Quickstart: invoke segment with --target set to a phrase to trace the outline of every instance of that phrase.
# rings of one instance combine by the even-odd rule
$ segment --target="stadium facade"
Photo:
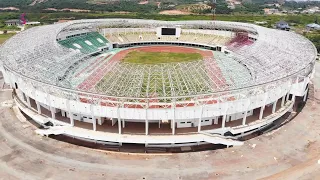
[[[317,51],[313,44],[302,36],[292,32],[287,32],[244,23],[215,21],[164,21],[129,19],[101,19],[97,20],[80,20],[31,28],[18,34],[2,45],[0,49],[1,69],[5,80],[14,90],[14,100],[21,110],[38,123],[44,125],[48,128],[37,132],[43,134],[62,134],[78,138],[112,144],[133,143],[164,147],[203,144],[208,143],[230,145],[239,145],[243,143],[232,139],[241,136],[248,135],[268,126],[291,110],[295,104],[296,99],[300,98],[305,101],[308,93],[308,85],[314,73],[314,67]],[[121,61],[125,50],[142,47],[153,48],[154,46],[190,49],[209,51],[213,55],[205,54],[202,59],[189,62],[150,64],[132,64]]]

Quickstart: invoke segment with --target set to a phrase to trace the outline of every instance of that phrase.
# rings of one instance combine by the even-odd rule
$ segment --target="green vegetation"
[[[0,44],[4,43],[5,41],[14,35],[16,34],[13,33],[9,33],[11,34],[0,34]]]
[[[320,4],[320,2],[318,1],[301,1],[303,2],[299,1],[285,1],[284,5],[283,6],[283,7],[289,9],[293,9],[291,10],[300,8],[304,9],[311,6],[319,6]]]
[[[61,19],[68,19],[72,20],[77,19],[88,19],[111,18],[123,18],[146,19],[164,20],[168,21],[187,20],[212,20],[212,16],[208,14],[190,15],[165,15],[159,14],[156,12],[163,9],[154,10],[154,9],[145,11],[136,9],[128,13],[107,12],[102,9],[93,11],[88,13],[66,12],[51,12],[35,11],[27,12],[27,19],[30,21],[39,21],[43,24],[51,24]],[[265,27],[272,28],[275,23],[281,20],[287,21],[295,30],[301,33],[306,24],[313,23],[316,19],[320,19],[320,15],[318,14],[311,15],[293,14],[280,16],[278,15],[263,15],[249,9],[258,9],[257,5],[248,3],[244,3],[241,11],[236,10],[230,11],[230,9],[225,9],[226,12],[217,12],[216,20],[254,23],[257,21],[266,21]],[[0,12],[0,30],[17,30],[17,27],[4,26],[4,21],[11,19],[18,19],[21,13],[22,12]],[[317,39],[319,32],[305,36],[315,43],[315,44],[319,50],[319,39]],[[171,4],[176,2],[180,3],[184,0],[166,0],[167,3]],[[108,0],[108,4],[103,4],[109,8],[118,5],[123,5],[114,3],[111,7]],[[12,2],[10,0],[0,1],[0,8],[6,2]],[[134,6],[131,7],[138,6],[144,8],[149,6],[135,4]],[[65,3],[69,2],[71,6],[73,0],[67,0],[63,2]],[[188,0],[188,3],[195,3],[194,0]],[[133,2],[138,2],[136,1],[131,1],[126,4],[128,5]],[[56,3],[58,4],[55,6],[62,6],[63,4]],[[57,0],[50,0],[51,4]],[[130,8],[130,6],[125,6],[121,8]],[[13,3],[21,0],[12,0]],[[223,8],[219,7],[220,11],[224,11]],[[27,6],[26,8],[35,8],[33,7]],[[115,8],[111,11],[117,11]],[[94,6],[98,6],[97,4],[93,4]],[[72,8],[78,8],[73,6],[72,6]]]
[[[44,9],[48,8],[63,9],[65,8],[90,10],[93,12],[110,12],[125,11],[129,12],[150,13],[156,13],[162,10],[176,9],[179,5],[206,4],[210,4],[211,0],[206,1],[202,0],[148,0],[148,4],[139,4],[140,0],[62,0],[52,0],[36,1],[36,3],[32,3],[36,0],[0,0],[0,7],[15,7],[20,8],[21,12],[44,12]],[[225,0],[217,0],[216,5],[217,8],[216,11],[219,14],[229,14],[234,12],[249,13],[260,14],[263,9],[270,6],[265,5],[268,3],[277,3],[280,1],[270,0],[242,0],[242,5],[236,5],[236,9],[233,10],[228,8]],[[311,6],[319,6],[320,2],[315,0],[316,1],[305,1],[307,2],[299,1],[300,2],[292,1],[285,1],[281,7],[270,7],[281,10],[295,9],[300,8],[304,9]],[[198,13],[210,13],[210,9],[206,9],[195,12]],[[157,2],[162,2],[159,8]]]
[[[266,8],[262,5],[252,3],[248,3],[244,2],[241,6],[236,6],[236,9],[233,10],[233,12],[245,14],[262,14],[260,15],[264,14],[264,13],[263,9]]]
[[[101,12],[95,13],[87,13],[65,12],[57,12],[55,13],[27,13],[27,17],[29,21],[39,21],[45,24],[49,24],[57,21],[60,19],[84,19],[107,18],[127,18],[146,19],[165,20],[169,21],[184,20],[212,20],[212,15],[164,15],[152,13],[130,13],[126,14],[116,13],[105,13]],[[244,22],[253,23],[256,21],[265,21],[273,25],[278,21],[284,20],[290,23],[294,23],[297,25],[305,25],[311,23],[315,21],[316,17],[320,18],[320,15],[288,15],[284,16],[272,15],[258,15],[250,14],[252,15],[240,14],[233,14],[231,15],[217,15],[217,20],[229,21]],[[0,14],[0,22],[10,19],[15,19],[19,18],[20,13],[4,12]]]
[[[93,12],[87,13],[65,12],[58,12],[50,13],[27,13],[27,17],[29,21],[39,21],[43,24],[51,24],[61,19],[85,19],[108,18],[127,18],[146,19],[165,20],[169,21],[186,20],[212,20],[212,16],[210,15],[163,15],[155,13],[130,13],[126,14],[116,13]],[[216,19],[224,21],[231,21],[240,22],[255,23],[255,21],[263,21],[267,22],[264,26],[271,28],[275,23],[281,20],[285,20],[293,27],[299,29],[304,29],[305,25],[314,22],[317,18],[320,19],[320,15],[288,15],[284,16],[272,15],[244,14],[235,14],[225,15],[219,14]],[[4,12],[0,14],[0,31],[5,29],[9,30],[15,27],[8,27],[3,24],[5,20],[12,19],[17,19],[21,13],[15,12]],[[317,38],[319,33],[314,33],[305,36],[314,42],[318,49],[320,49],[319,42]]]
[[[133,51],[129,53],[128,53],[126,57],[122,60],[125,62],[131,63],[148,64],[170,63],[173,62],[184,62],[198,60],[202,58],[202,55],[198,53],[181,53],[161,52],[145,52],[137,51]]]
[[[232,12],[232,11],[228,6],[225,0],[217,0],[216,3],[217,3],[216,6],[216,14],[231,14]],[[210,4],[207,4],[208,8],[199,9],[195,9],[191,11],[191,12],[199,14],[210,14],[212,13],[211,10]],[[191,6],[193,5],[182,5],[178,7],[184,7]],[[212,0],[208,1],[211,2],[211,1]],[[200,4],[195,4],[198,5]]]
[[[155,2],[146,4],[143,5],[139,4],[139,0],[131,0],[109,1],[103,1],[99,2],[83,0],[49,0],[38,3],[31,5],[34,0],[0,0],[0,7],[8,7],[12,6],[20,8],[24,12],[44,12],[44,9],[49,8],[62,9],[66,8],[75,9],[81,9],[90,10],[96,12],[101,11],[112,12],[119,11],[138,12],[149,13],[157,11],[157,6]]]
[[[319,53],[320,51],[320,31],[314,31],[316,32],[312,32],[310,33],[304,34],[309,40],[313,42],[316,47]]]
[[[0,22],[0,31],[16,31],[14,30],[20,31],[21,29],[19,27],[15,26],[7,26],[4,24]]]
[[[0,7],[8,7],[12,6],[17,7],[26,7],[34,1],[32,0],[1,0],[0,3]]]

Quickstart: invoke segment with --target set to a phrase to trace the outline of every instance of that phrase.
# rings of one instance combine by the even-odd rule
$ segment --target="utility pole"
[[[209,5],[211,6],[212,20],[216,20],[216,0],[212,0],[212,3]]]

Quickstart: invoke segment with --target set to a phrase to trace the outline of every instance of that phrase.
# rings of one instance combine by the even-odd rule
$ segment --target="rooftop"
[[[20,20],[18,19],[11,19],[13,20],[8,20],[4,22],[6,23],[20,23]]]
[[[101,88],[99,92],[95,89],[86,89],[81,91],[88,93],[98,93],[105,96],[112,97],[149,98],[151,93],[139,90],[145,86],[135,87],[140,85],[132,82],[138,82],[143,79],[148,81],[145,77],[150,77],[149,81],[153,83],[159,85],[165,83],[165,90],[159,91],[158,86],[151,91],[156,92],[158,98],[169,98],[171,97],[203,95],[219,93],[226,95],[225,91],[233,90],[239,92],[244,96],[248,95],[255,86],[261,86],[261,89],[275,87],[285,78],[293,78],[293,80],[299,75],[303,75],[309,71],[316,57],[316,49],[310,41],[303,37],[294,33],[265,28],[260,26],[250,24],[233,22],[211,21],[177,21],[173,22],[167,21],[144,20],[130,19],[101,19],[99,20],[81,20],[37,27],[29,29],[18,34],[6,42],[0,49],[0,59],[5,67],[28,79],[38,83],[39,88],[45,88],[44,84],[50,85],[50,88],[66,88],[63,90],[78,91],[77,86],[72,85],[68,78],[63,82],[57,80],[73,69],[76,63],[82,62],[88,58],[86,54],[64,47],[56,42],[56,38],[58,33],[73,31],[79,29],[85,29],[89,27],[116,27],[120,28],[129,27],[152,28],[164,26],[174,26],[178,25],[184,28],[193,29],[191,28],[199,29],[200,25],[203,29],[212,29],[217,28],[246,31],[253,34],[257,34],[258,40],[251,45],[232,49],[230,55],[218,55],[212,60],[202,60],[188,64],[180,63],[174,65],[140,66],[142,65],[130,66],[123,64],[115,64],[111,72],[119,76],[110,74],[110,82],[117,82],[113,87],[105,89]],[[221,73],[225,79],[231,78],[235,78],[235,82],[231,80],[224,86],[218,86],[214,88],[208,84],[213,83],[208,76],[211,70],[206,69],[206,63],[223,63],[219,65],[227,73]],[[232,71],[229,69],[236,65],[234,62],[244,65],[251,74],[248,78],[247,74],[242,78],[232,77]],[[190,85],[185,85],[192,81],[196,81],[202,89],[195,89]],[[163,71],[168,78],[169,82],[159,76]],[[193,70],[184,71],[187,67]],[[193,74],[199,74],[196,79]],[[174,88],[170,82],[175,82]],[[150,69],[155,73],[150,74]],[[272,82],[272,86],[266,85]],[[224,57],[228,61],[223,61]],[[207,75],[202,76],[203,72]]]

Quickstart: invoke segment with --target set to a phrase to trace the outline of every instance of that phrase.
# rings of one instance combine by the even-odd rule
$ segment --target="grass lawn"
[[[5,41],[14,35],[16,34],[0,34],[0,44],[4,43]]]
[[[202,55],[198,53],[181,53],[161,52],[147,52],[135,51],[131,51],[133,52],[129,52],[123,60],[125,62],[131,63],[148,64],[157,64],[161,63],[178,62],[182,62],[198,60],[202,59]]]

